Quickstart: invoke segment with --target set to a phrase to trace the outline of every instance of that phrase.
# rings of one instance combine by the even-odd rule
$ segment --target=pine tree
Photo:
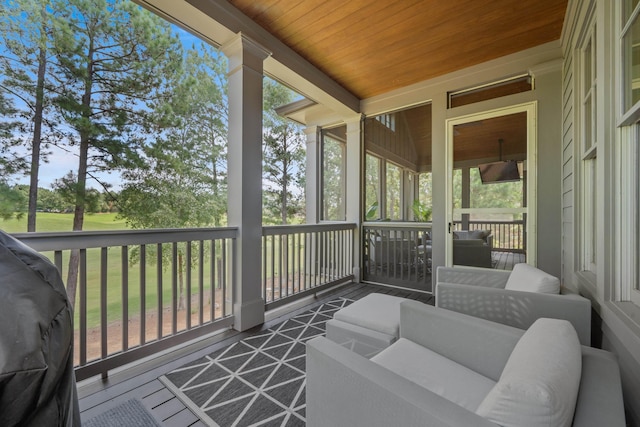
[[[55,81],[56,94],[55,103],[58,119],[67,125],[65,137],[73,149],[77,149],[79,161],[77,173],[73,230],[82,230],[87,196],[87,178],[96,179],[95,172],[144,167],[141,149],[154,136],[148,134],[149,128],[149,104],[168,93],[166,85],[181,66],[182,58],[181,44],[167,22],[128,0],[69,0],[58,13],[65,16],[64,24],[59,27],[54,39],[55,63],[51,74]],[[71,302],[75,300],[79,255],[78,251],[71,251],[67,289]]]

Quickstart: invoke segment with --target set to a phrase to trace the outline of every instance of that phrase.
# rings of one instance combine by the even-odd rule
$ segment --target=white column
[[[264,301],[261,294],[262,180],[262,99],[263,61],[271,54],[243,34],[239,34],[221,48],[228,58],[229,63],[228,82],[229,115],[228,172],[228,225],[238,227],[237,247],[233,296],[234,318],[234,329],[242,331],[264,322]]]
[[[362,156],[361,137],[361,116],[359,115],[345,121],[347,127],[346,132],[346,187],[345,191],[346,209],[346,221],[359,224],[354,232],[353,261],[354,265],[353,272],[356,282],[360,281],[361,240],[360,233],[362,196],[361,175]]]
[[[309,126],[304,130],[306,137],[306,170],[305,174],[306,178],[305,198],[306,210],[306,224],[317,224],[319,219],[319,211],[318,207],[319,201],[318,191],[319,187],[320,172],[319,165],[319,146],[320,146],[318,133],[319,129],[317,126]]]

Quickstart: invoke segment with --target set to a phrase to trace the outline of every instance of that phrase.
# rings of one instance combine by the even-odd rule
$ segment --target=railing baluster
[[[107,265],[108,261],[108,247],[103,247],[99,250],[101,251],[100,266],[100,308],[101,316],[100,314],[101,324],[101,354],[102,358],[106,358],[108,354],[108,347],[107,326],[108,322],[107,313],[107,275],[108,269]],[[102,376],[106,376],[106,372],[104,372]]]
[[[192,257],[192,242],[187,240],[186,244],[185,265],[186,265],[185,269],[186,291],[185,299],[186,305],[185,309],[186,321],[186,328],[187,330],[191,329],[191,297],[192,291],[191,287],[192,285],[191,281],[192,275],[192,265],[191,261]]]
[[[270,236],[271,260],[270,264],[271,268],[270,273],[271,271],[271,283],[272,301],[276,300],[275,294],[276,282],[275,276],[276,272],[275,266],[276,258],[275,254],[276,240],[276,236]],[[281,296],[279,293],[279,299]]]
[[[160,340],[163,336],[163,279],[162,256],[163,249],[161,243],[158,243],[157,246],[157,285],[157,340]]]
[[[178,247],[177,242],[173,242],[172,247],[172,266],[171,289],[171,305],[172,333],[174,336],[177,332],[177,327],[178,301],[179,297],[178,292],[178,280],[179,260]]]
[[[128,324],[129,314],[128,316],[129,309],[128,305],[129,301],[129,295],[128,288],[129,290],[128,269],[128,246],[121,246],[122,289],[122,350],[124,351],[128,350],[129,344],[128,332],[129,327]]]
[[[63,259],[62,255],[62,250],[56,250],[54,253],[54,263],[58,270],[62,277],[63,268],[62,267]]]
[[[221,276],[222,280],[221,287],[221,317],[225,316],[227,312],[226,300],[227,278],[227,248],[228,240],[221,240],[222,250],[222,272]]]
[[[268,296],[267,277],[267,236],[263,235],[261,239],[262,251],[262,292],[265,302],[271,301]]]
[[[205,243],[203,240],[199,240],[199,262],[198,275],[199,297],[199,316],[198,318],[200,326],[204,323],[204,261]]]
[[[211,240],[211,254],[210,277],[210,321],[213,321],[215,318],[215,306],[216,300],[215,296],[216,282],[217,267],[216,246],[216,240]]]
[[[87,304],[87,266],[86,249],[81,249],[79,255],[80,260],[79,265],[80,308],[80,365],[86,365],[87,361],[87,313],[88,309]]]
[[[140,347],[146,343],[146,245],[142,244],[140,247]]]

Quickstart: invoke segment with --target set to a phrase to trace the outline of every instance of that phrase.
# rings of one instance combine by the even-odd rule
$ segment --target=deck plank
[[[201,422],[201,420],[187,408],[186,408],[168,418],[162,421],[167,425],[170,426],[192,426],[198,422]]]
[[[173,396],[173,398],[159,405],[152,409],[152,413],[156,419],[163,420],[163,422],[168,419],[174,416],[186,408],[184,404],[177,397]]]

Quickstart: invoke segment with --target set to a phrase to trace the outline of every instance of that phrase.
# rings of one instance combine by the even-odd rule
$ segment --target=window
[[[396,128],[395,123],[395,115],[393,114],[383,114],[375,117],[375,119],[381,123],[386,127],[392,131],[395,131]]]
[[[321,219],[327,221],[342,221],[346,220],[345,194],[345,180],[346,148],[345,144],[346,138],[346,126],[341,126],[336,128],[322,130],[322,170],[321,168],[322,180]]]
[[[596,30],[594,24],[585,39],[579,53],[580,78],[578,95],[580,116],[580,155],[581,159],[580,182],[580,205],[581,209],[579,254],[580,254],[579,270],[596,275],[597,269],[598,244],[597,237],[597,188],[598,184],[597,175],[597,148],[596,89],[597,85],[596,64]]]
[[[380,175],[381,159],[370,154],[366,154],[365,179],[365,221],[371,221],[380,218],[382,210],[380,197],[381,193],[380,184]]]
[[[527,74],[505,79],[476,87],[459,90],[448,93],[448,108],[453,108],[474,103],[497,98],[509,95],[533,90],[533,80],[531,76]]]
[[[401,168],[393,163],[387,162],[386,167],[386,218],[393,220],[402,220],[403,211],[402,210],[403,203],[402,198],[402,192],[403,172]]]
[[[432,207],[432,172],[423,172],[418,175],[418,199],[421,203],[427,207]]]

